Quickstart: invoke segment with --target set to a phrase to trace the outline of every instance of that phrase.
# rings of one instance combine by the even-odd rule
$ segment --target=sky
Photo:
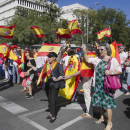
[[[130,20],[130,0],[58,0],[56,4],[60,5],[58,6],[60,7],[69,5],[77,3],[81,4],[88,7],[92,7],[96,10],[102,8],[102,6],[105,6],[107,8],[113,8],[118,10],[119,9],[123,11],[127,16],[127,18],[126,16],[127,20]],[[100,4],[96,5],[93,4],[97,2],[100,2],[98,3]]]

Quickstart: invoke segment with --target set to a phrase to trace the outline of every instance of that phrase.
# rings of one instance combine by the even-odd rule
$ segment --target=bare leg
[[[106,130],[111,130],[112,126],[112,109],[107,109],[108,120],[107,125],[105,129]]]
[[[32,95],[32,87],[31,86],[27,89],[29,89],[29,94]]]
[[[99,108],[101,116],[99,120],[95,122],[95,123],[99,124],[105,121],[104,113],[105,113],[103,108]]]

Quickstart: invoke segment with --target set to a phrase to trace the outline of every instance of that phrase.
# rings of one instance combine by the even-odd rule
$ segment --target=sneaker
[[[25,96],[26,97],[30,96],[28,92]]]
[[[27,99],[32,99],[34,97],[32,95],[27,95],[29,96],[25,98]]]

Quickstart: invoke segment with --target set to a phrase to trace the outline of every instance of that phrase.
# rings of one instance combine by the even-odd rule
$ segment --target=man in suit
[[[48,63],[50,67],[51,71],[50,75],[48,76],[47,81],[45,85],[48,85],[44,87],[47,87],[49,90],[49,96],[48,94],[49,100],[49,105],[50,113],[47,117],[47,119],[50,119],[50,123],[53,123],[56,119],[56,100],[58,96],[58,93],[60,88],[64,88],[65,86],[64,76],[64,72],[63,68],[61,64],[57,63],[56,58],[57,58],[57,54],[54,52],[50,52],[48,55]]]

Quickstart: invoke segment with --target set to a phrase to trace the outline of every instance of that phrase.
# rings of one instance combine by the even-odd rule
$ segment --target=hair
[[[68,56],[76,55],[75,54],[75,50],[74,49],[70,49],[68,52]]]
[[[32,58],[34,58],[33,51],[31,49],[27,49],[25,50],[29,52],[29,56]]]
[[[107,51],[107,55],[110,56],[111,56],[112,50],[111,52],[111,48],[109,44],[110,43],[102,43],[104,44],[100,44],[100,46],[104,46]]]
[[[93,49],[92,44],[88,43],[84,43],[84,44],[86,47],[86,49],[90,50],[88,51],[93,51]]]

